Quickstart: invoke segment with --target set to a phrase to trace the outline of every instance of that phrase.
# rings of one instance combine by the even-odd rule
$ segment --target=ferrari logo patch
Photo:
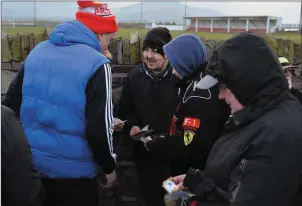
[[[192,141],[194,137],[195,133],[191,131],[187,130],[185,130],[184,133],[184,142],[185,146],[189,145]]]

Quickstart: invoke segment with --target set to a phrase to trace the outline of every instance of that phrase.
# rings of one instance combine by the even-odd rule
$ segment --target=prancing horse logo
[[[185,146],[189,145],[192,141],[194,137],[195,133],[191,131],[187,130],[185,130],[184,135],[184,142]]]

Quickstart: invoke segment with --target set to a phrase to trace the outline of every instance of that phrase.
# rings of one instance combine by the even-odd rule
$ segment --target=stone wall
[[[3,64],[3,69],[8,70],[18,70],[19,66],[18,67],[19,63],[23,62],[31,50],[40,42],[48,39],[48,32],[46,29],[43,33],[36,35],[32,34],[26,35],[19,34],[12,36],[4,34],[1,41],[2,51],[2,62],[7,64]],[[142,53],[142,44],[143,38],[138,38],[136,42],[132,43],[127,39],[117,38],[119,39],[113,39],[109,49],[113,55],[113,59],[112,63],[115,65],[134,65],[141,61]],[[300,64],[302,61],[302,57],[301,44],[293,43],[295,42],[285,39],[277,39],[270,35],[263,35],[263,36],[277,54],[287,57],[291,63],[296,64]],[[215,48],[223,43],[223,41],[205,40],[204,41],[207,47],[208,52],[208,56],[210,56]]]

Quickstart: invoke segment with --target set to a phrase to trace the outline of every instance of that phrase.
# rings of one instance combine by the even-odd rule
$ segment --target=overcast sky
[[[299,23],[301,10],[301,2],[188,2],[187,5],[194,7],[199,7],[213,9],[219,12],[221,12],[227,15],[269,15],[282,17],[284,23]],[[113,8],[117,8],[127,6],[138,2],[108,2],[108,5]]]
[[[203,8],[212,9],[222,13],[226,15],[234,16],[235,15],[270,15],[275,16],[282,17],[283,23],[299,23],[301,10],[301,2],[188,2],[187,5],[193,7],[197,8],[199,7]],[[36,13],[37,17],[48,16],[47,14],[54,16],[57,11],[57,16],[68,16],[73,17],[74,13],[77,9],[77,5],[75,1],[71,2],[62,1],[58,2],[53,1],[49,0],[47,2],[39,3],[46,0],[37,0],[37,9]],[[3,15],[10,15],[11,12],[7,12],[13,8],[17,9],[17,13],[26,13],[33,14],[33,5],[32,0],[18,0],[3,0],[2,5],[2,9],[6,9],[6,14]],[[108,2],[109,8],[119,8],[134,4],[139,2],[126,2],[120,1],[118,2],[115,0],[115,2],[105,0],[105,2]],[[157,2],[156,4],[160,7],[161,2]],[[169,12],[168,8],[166,12]],[[103,0],[96,0],[101,1]]]

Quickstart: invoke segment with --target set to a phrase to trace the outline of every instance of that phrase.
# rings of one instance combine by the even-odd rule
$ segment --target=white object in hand
[[[178,188],[176,184],[170,179],[168,179],[164,181],[162,187],[163,185],[163,187],[171,196],[172,192],[179,190],[178,189]]]
[[[140,131],[147,131],[149,129],[149,125],[147,125]]]

